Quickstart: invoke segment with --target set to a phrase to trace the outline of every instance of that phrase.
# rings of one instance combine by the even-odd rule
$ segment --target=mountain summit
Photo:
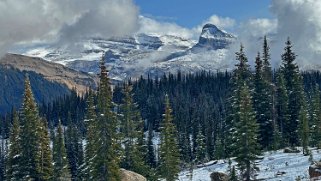
[[[203,26],[201,36],[200,34],[199,42],[192,48],[195,50],[202,49],[213,50],[224,49],[228,48],[228,46],[236,40],[236,37],[220,29],[216,26],[212,24],[207,24]]]

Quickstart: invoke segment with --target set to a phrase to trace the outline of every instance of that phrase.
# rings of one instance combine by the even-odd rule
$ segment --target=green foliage
[[[258,143],[258,126],[256,122],[255,115],[252,106],[251,96],[250,95],[248,86],[245,83],[240,89],[240,94],[238,98],[239,100],[239,112],[236,113],[239,118],[238,122],[235,122],[234,127],[235,131],[233,141],[234,139],[234,155],[236,158],[237,165],[240,170],[242,174],[242,178],[248,181],[252,179],[251,178],[256,168],[255,161],[260,153],[260,147]]]
[[[295,61],[296,57],[295,53],[292,50],[292,44],[289,38],[287,39],[286,44],[284,49],[284,53],[282,55],[282,62],[281,71],[284,77],[285,83],[285,87],[287,91],[288,99],[288,108],[289,118],[288,122],[284,126],[283,130],[287,136],[286,138],[291,146],[298,145],[298,135],[296,131],[298,128],[298,124],[299,114],[302,102],[302,93],[303,89],[302,84],[302,78],[300,74],[299,69]]]
[[[159,149],[159,154],[160,158],[159,163],[159,173],[161,176],[161,178],[163,178],[167,181],[173,181],[177,179],[178,177],[180,162],[180,157],[179,153],[177,140],[176,135],[177,137],[177,131],[175,126],[173,123],[172,111],[170,105],[169,98],[166,94],[165,99],[165,112],[161,130],[161,141]]]
[[[306,155],[309,153],[308,147],[309,143],[309,116],[306,103],[305,97],[304,96],[304,100],[300,110],[299,121],[299,133],[301,145],[303,148],[303,154]]]
[[[19,120],[17,112],[14,112],[13,123],[10,134],[9,141],[10,142],[9,149],[8,157],[7,162],[7,172],[6,170],[7,180],[10,181],[17,180],[20,178],[22,178],[21,165],[21,155],[22,149],[20,143],[20,129]]]
[[[32,93],[29,78],[28,80],[28,76],[25,81],[25,90],[23,104],[22,108],[20,133],[19,138],[20,136],[21,154],[20,152],[21,158],[19,169],[22,172],[18,174],[21,175],[23,179],[27,180],[32,179],[39,180],[50,180],[52,177],[52,162],[51,151],[49,145],[50,144],[48,131],[45,123],[40,119],[35,101]]]
[[[56,133],[53,145],[53,151],[54,171],[54,179],[57,181],[61,181],[70,180],[71,178],[67,156],[65,145],[64,136],[62,126],[60,122],[59,122],[57,130],[57,135]]]

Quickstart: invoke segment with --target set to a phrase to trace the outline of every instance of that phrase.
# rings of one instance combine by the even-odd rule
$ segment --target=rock
[[[211,172],[210,178],[211,176],[211,181],[228,181],[229,179],[228,175],[224,173],[220,172],[213,172],[212,174]]]
[[[121,181],[147,181],[147,179],[141,175],[137,173],[123,169],[121,169]]]
[[[300,150],[293,148],[285,148],[284,151],[284,153],[300,153]]]
[[[309,167],[309,175],[311,180],[315,180],[319,178],[320,180],[321,176],[321,163],[316,163],[312,165]]]

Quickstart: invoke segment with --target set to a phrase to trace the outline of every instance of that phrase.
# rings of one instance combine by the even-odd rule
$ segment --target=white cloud
[[[298,54],[298,64],[302,65],[313,64],[320,64],[319,59],[321,56],[321,21],[320,17],[321,11],[321,1],[317,0],[273,0],[272,3],[271,10],[275,15],[278,20],[277,36],[277,40],[282,41],[281,44],[284,45],[283,41],[284,42],[288,36],[291,38],[295,52]]]
[[[193,38],[194,36],[193,32],[190,29],[182,27],[174,23],[166,22],[162,22],[154,20],[154,19],[142,16],[139,17],[139,22],[140,28],[138,32],[141,33],[153,34],[158,35],[171,35],[178,36],[189,39],[189,38]]]
[[[28,1],[22,0],[0,0],[0,25],[1,23],[0,37],[1,41],[0,46],[0,56],[4,53],[13,45],[17,43],[51,38],[56,37],[58,33],[62,40],[66,41],[84,36],[94,35],[109,36],[127,34],[136,30],[138,21],[138,8],[133,4],[132,0],[55,0],[32,0]]]
[[[220,17],[216,15],[213,15],[204,21],[200,24],[190,29],[189,28],[185,28],[174,23],[170,22],[158,21],[154,19],[148,17],[140,16],[139,22],[140,26],[139,33],[143,33],[161,35],[171,35],[178,36],[189,39],[198,39],[204,25],[208,23],[209,23],[213,24],[222,29],[227,29],[231,28],[236,25],[235,24],[235,20],[228,17]]]

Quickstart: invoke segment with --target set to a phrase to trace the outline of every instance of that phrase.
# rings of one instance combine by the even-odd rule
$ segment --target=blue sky
[[[223,17],[229,17],[239,22],[242,21],[253,18],[272,18],[269,8],[271,0],[134,0],[135,4],[140,7],[140,13],[144,16],[151,17],[160,21],[165,21],[174,22],[179,25],[189,28],[193,27],[200,24],[200,23],[214,14]]]

